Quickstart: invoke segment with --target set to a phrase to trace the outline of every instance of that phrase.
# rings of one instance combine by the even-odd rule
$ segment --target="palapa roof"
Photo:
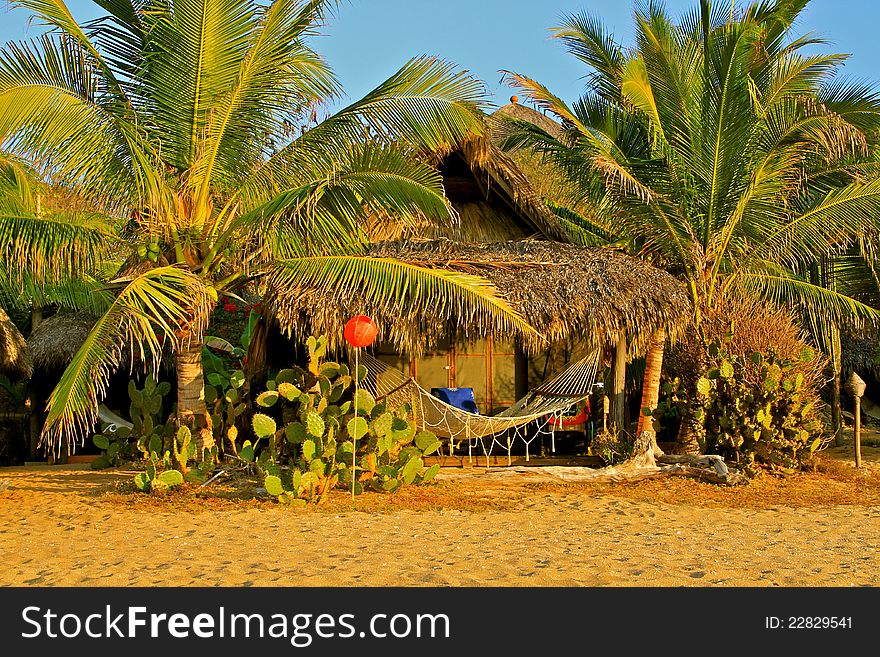
[[[866,328],[858,333],[841,331],[841,366],[844,373],[854,371],[863,376],[872,375],[880,378],[880,335],[877,331]]]
[[[29,378],[32,373],[32,361],[26,340],[4,310],[0,307],[0,373],[15,378]]]
[[[35,368],[42,370],[54,370],[66,368],[86,339],[97,320],[96,316],[86,313],[60,313],[43,320],[32,333],[28,341]]]
[[[500,108],[491,115],[496,118],[502,118],[507,117],[531,123],[540,128],[552,136],[558,139],[562,137],[564,132],[564,128],[561,124],[549,117],[531,108],[516,102],[512,102]],[[500,127],[496,121],[496,129]]]
[[[377,243],[368,255],[379,258],[390,258],[421,266],[483,276],[492,282],[497,292],[542,335],[543,339],[524,336],[527,349],[537,351],[549,342],[575,336],[593,350],[613,345],[623,333],[630,343],[631,356],[642,354],[652,333],[662,327],[674,334],[687,325],[693,312],[684,286],[671,275],[639,259],[616,251],[536,240],[473,244],[442,240],[415,240]],[[372,316],[380,327],[380,340],[388,340],[407,353],[418,354],[444,336],[472,339],[489,335],[516,337],[489,319],[458,308],[406,308],[370,303],[356,292],[337,290],[333,294],[305,289],[275,301],[281,328],[301,337],[311,332],[325,333],[331,338],[341,336],[344,322],[357,313]]]
[[[435,162],[442,174],[446,194],[458,216],[458,223],[444,226],[426,222],[413,226],[405,226],[388,217],[377,217],[372,225],[367,227],[367,234],[373,242],[413,238],[444,238],[467,242],[487,242],[538,237],[566,242],[571,238],[555,216],[547,207],[520,167],[487,136],[479,136],[471,138]]]

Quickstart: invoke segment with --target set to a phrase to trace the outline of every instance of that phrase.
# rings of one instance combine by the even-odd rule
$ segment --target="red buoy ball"
[[[374,321],[369,317],[364,315],[357,315],[352,318],[345,324],[344,331],[344,337],[346,341],[354,347],[361,348],[371,345],[374,341],[378,332],[378,328]]]

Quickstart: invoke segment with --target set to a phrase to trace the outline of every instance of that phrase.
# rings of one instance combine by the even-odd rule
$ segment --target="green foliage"
[[[633,443],[629,435],[624,432],[617,433],[607,430],[598,433],[594,436],[590,444],[590,452],[601,459],[605,465],[614,465],[625,461],[632,456],[633,448]]]
[[[247,410],[246,378],[242,369],[230,370],[226,369],[224,362],[212,355],[216,360],[205,360],[205,400],[211,414],[214,439],[232,454],[241,457],[238,444],[240,419]]]
[[[183,426],[177,428],[173,415],[163,427],[162,437],[155,435],[151,438],[145,460],[146,464],[144,472],[135,475],[134,480],[137,487],[143,492],[163,492],[187,482],[192,483],[203,483],[209,476],[213,469],[217,451],[216,447],[199,455],[189,427]]]
[[[102,433],[94,435],[92,439],[94,445],[102,451],[101,455],[91,463],[91,468],[98,469],[118,466],[136,457],[137,452],[131,439],[131,430],[126,427],[115,427],[115,425],[105,424]]]
[[[157,383],[154,379],[148,378],[144,384],[144,388],[139,390],[134,381],[129,381],[128,390],[130,402],[130,416],[133,426],[132,435],[140,452],[147,458],[151,449],[151,443],[155,444],[155,438],[164,439],[164,427],[161,419],[163,410],[163,397],[170,392],[170,384],[166,382]]]
[[[161,420],[164,404],[163,397],[171,391],[169,382],[160,383],[149,377],[140,390],[134,380],[129,381],[128,394],[130,402],[129,414],[133,427],[129,429],[125,427],[118,427],[112,432],[109,425],[105,425],[103,432],[92,437],[94,445],[102,450],[102,455],[91,464],[94,469],[117,466],[136,459],[139,455],[147,459],[151,450],[151,442],[155,448],[155,440],[163,441],[165,428]]]
[[[666,397],[654,412],[655,419],[677,414],[693,431],[704,452],[718,454],[737,463],[747,474],[754,475],[760,466],[773,470],[791,471],[812,464],[813,453],[825,444],[824,427],[819,415],[819,399],[806,383],[800,368],[801,363],[812,361],[816,354],[806,348],[797,360],[781,358],[773,348],[766,353],[753,352],[746,357],[729,353],[723,340],[715,340],[708,349],[708,367],[705,374],[696,381],[696,395],[686,395],[678,378],[664,384],[663,391]]]
[[[828,254],[838,254],[866,233],[875,233],[880,215],[880,180],[875,163],[880,123],[880,98],[872,87],[837,76],[846,56],[818,51],[814,39],[798,37],[796,26],[807,2],[693,3],[679,21],[662,2],[634,3],[632,47],[622,44],[602,22],[585,13],[566,16],[553,33],[585,68],[585,94],[571,105],[530,76],[510,72],[507,77],[540,111],[562,121],[548,130],[524,119],[509,119],[501,147],[511,150],[522,149],[539,160],[543,173],[561,177],[555,214],[575,242],[620,246],[663,267],[686,282],[697,312],[709,310],[724,292],[759,294],[763,300],[796,308],[812,320],[878,319],[877,307],[863,298],[866,282],[878,296],[872,267],[848,268],[859,286],[841,274],[842,260],[835,258],[833,276],[812,277],[809,268]]]
[[[150,493],[158,493],[165,492],[174,487],[178,486],[184,482],[184,474],[178,470],[172,468],[172,450],[162,449],[161,452],[151,451],[147,459],[145,471],[134,476],[134,484],[141,492]]]
[[[170,392],[170,384],[148,379],[140,390],[133,380],[129,382],[128,393],[131,404],[129,409],[133,428],[118,427],[114,432],[105,427],[104,433],[93,436],[93,443],[104,452],[92,463],[93,468],[116,466],[141,457],[145,463],[145,471],[135,476],[135,485],[143,492],[165,491],[186,482],[197,483],[205,481],[213,469],[217,453],[216,447],[202,454],[197,454],[196,444],[189,428],[185,426],[177,427],[173,417],[164,423],[160,422],[163,406],[163,397]]]
[[[268,441],[256,460],[264,476],[265,491],[283,503],[292,504],[323,500],[336,487],[355,490],[358,495],[368,488],[379,492],[394,492],[402,486],[429,482],[436,476],[439,466],[425,468],[424,457],[437,451],[441,445],[433,433],[417,431],[405,408],[390,409],[383,403],[379,403],[366,391],[360,390],[356,400],[343,401],[346,397],[353,398],[353,376],[346,365],[325,360],[327,339],[310,337],[306,344],[310,357],[308,369],[294,368],[283,370],[267,382],[268,390],[257,397],[257,404],[268,412],[273,411],[283,420],[283,430],[267,413],[257,413],[252,420],[257,439]]]

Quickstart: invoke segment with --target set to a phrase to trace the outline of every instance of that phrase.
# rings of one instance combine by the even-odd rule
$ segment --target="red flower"
[[[237,306],[233,303],[229,302],[224,305],[224,309],[225,311],[230,313],[234,312],[238,310]]]

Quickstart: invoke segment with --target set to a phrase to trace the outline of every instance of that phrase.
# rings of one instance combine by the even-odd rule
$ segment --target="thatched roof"
[[[841,364],[842,370],[845,374],[854,371],[863,376],[870,374],[880,379],[880,333],[867,329],[857,334],[845,331],[841,333]]]
[[[555,163],[527,147],[521,147],[506,154],[516,165],[529,182],[531,187],[538,196],[549,200],[556,204],[580,211],[581,196],[577,188],[559,168]],[[517,102],[505,105],[492,114],[489,120],[492,132],[493,142],[498,146],[502,145],[508,136],[517,129],[511,120],[529,123],[541,129],[562,142],[568,142],[563,126],[555,120],[531,108]]]
[[[85,313],[61,313],[43,320],[32,333],[28,341],[34,365],[37,369],[46,370],[53,370],[65,368],[82,345],[97,320],[93,315]]]
[[[367,234],[373,242],[415,238],[435,239],[444,238],[467,242],[504,241],[537,237],[570,243],[570,237],[552,212],[547,207],[520,167],[489,138],[481,136],[470,139],[435,162],[443,175],[446,194],[459,217],[458,225],[442,226],[426,222],[415,226],[405,226],[388,217],[377,217],[372,225],[367,228]]]
[[[15,378],[29,378],[32,373],[32,364],[31,357],[26,340],[4,310],[0,307],[0,373]]]
[[[691,318],[691,305],[685,289],[673,276],[634,257],[606,249],[587,248],[545,241],[467,244],[444,240],[382,242],[371,248],[370,256],[392,258],[421,266],[481,275],[493,283],[498,293],[550,342],[576,336],[591,348],[603,348],[617,341],[622,332],[631,343],[631,355],[643,354],[646,341],[656,329],[664,327],[676,334]],[[300,337],[311,332],[327,334],[331,339],[341,336],[343,323],[354,314],[367,314],[377,320],[383,338],[409,353],[419,353],[444,335],[472,339],[492,334],[500,337],[497,325],[470,316],[462,317],[457,309],[387,307],[368,303],[356,293],[340,291],[331,294],[307,290],[291,293],[275,303],[280,326]],[[534,351],[546,345],[546,340],[529,340],[526,346]]]
[[[513,102],[498,109],[492,116],[496,118],[510,117],[511,118],[532,123],[554,137],[558,139],[562,137],[564,130],[561,124],[547,116],[533,109],[516,102]]]

